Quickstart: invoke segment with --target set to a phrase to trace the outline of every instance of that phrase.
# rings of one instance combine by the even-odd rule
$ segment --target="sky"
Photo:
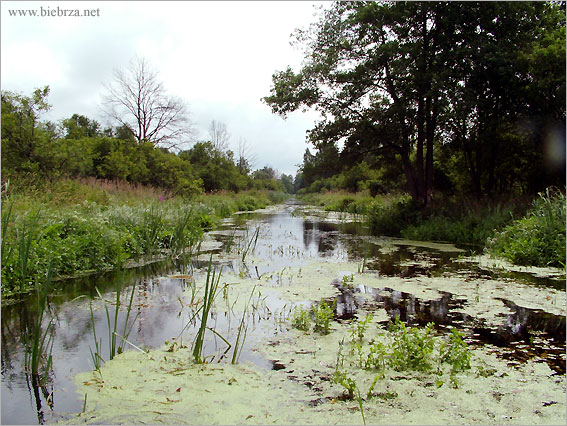
[[[96,120],[104,126],[112,125],[103,114],[101,99],[105,92],[104,85],[112,81],[114,69],[125,69],[135,56],[145,58],[159,74],[167,93],[181,98],[187,102],[196,140],[208,140],[208,129],[213,120],[224,123],[230,135],[229,148],[236,152],[239,139],[244,139],[254,155],[254,169],[268,165],[282,173],[294,175],[307,147],[306,130],[311,129],[319,115],[313,111],[291,113],[285,120],[274,114],[260,99],[270,94],[272,74],[289,66],[298,71],[303,59],[301,49],[290,45],[294,29],[307,27],[316,20],[317,6],[327,6],[326,2],[240,1],[109,2],[105,1],[23,2],[1,1],[1,89],[28,95],[36,88],[50,85],[49,101],[53,108],[41,118],[56,122],[77,113]],[[35,11],[36,15],[61,13],[66,10],[98,9],[92,16],[28,16],[23,16],[15,9]]]

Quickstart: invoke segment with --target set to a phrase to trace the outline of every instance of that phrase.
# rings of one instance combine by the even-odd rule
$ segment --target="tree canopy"
[[[565,4],[530,2],[337,2],[332,4],[309,29],[296,31],[296,43],[304,48],[305,61],[297,73],[290,68],[274,73],[271,93],[264,100],[274,112],[284,117],[297,109],[315,107],[323,117],[309,133],[309,139],[324,157],[330,150],[329,145],[345,145],[340,155],[349,154],[350,164],[371,152],[395,160],[404,175],[408,190],[414,199],[425,205],[431,198],[440,150],[460,169],[467,171],[463,188],[478,193],[509,188],[514,180],[526,172],[526,160],[531,158],[541,162],[543,157],[542,139],[533,128],[530,135],[518,128],[526,116],[535,117],[534,128],[544,126],[559,128],[565,124]],[[306,178],[312,159],[304,159],[303,173]],[[544,58],[552,65],[541,69],[537,64]]]

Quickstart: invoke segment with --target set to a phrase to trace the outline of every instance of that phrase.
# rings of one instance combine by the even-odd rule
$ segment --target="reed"
[[[20,229],[17,229],[16,236],[18,251],[17,268],[18,266],[19,282],[20,292],[24,292],[24,285],[30,273],[29,264],[32,244],[36,236],[36,231],[40,217],[40,212],[38,209],[35,214],[31,218],[30,222],[28,223],[24,220]],[[51,271],[49,271],[49,275],[51,275]]]
[[[30,373],[38,379],[40,383],[44,381],[52,367],[52,353],[54,337],[53,320],[51,317],[46,326],[43,325],[45,313],[49,310],[48,301],[49,288],[52,277],[52,261],[48,268],[45,281],[42,285],[36,282],[36,303],[37,313],[33,321],[32,328],[31,338],[26,344],[25,362],[26,368]],[[39,374],[41,369],[43,369],[43,374]]]
[[[111,321],[111,313],[108,305],[112,303],[105,300],[97,287],[95,289],[104,306],[106,317],[106,322],[108,334],[109,354],[109,361],[117,355],[123,352],[126,343],[132,344],[127,339],[137,319],[138,315],[130,322],[131,315],[136,283],[133,283],[128,302],[123,323],[122,333],[118,333],[119,315],[120,309],[122,304],[121,299],[121,293],[123,280],[119,278],[116,285],[116,299],[114,303],[114,312]],[[101,364],[104,360],[101,354],[102,350],[102,339],[97,339],[95,320],[91,304],[91,318],[95,350],[90,349],[92,361],[96,370],[100,369]]]
[[[232,358],[231,361],[232,364],[236,364],[239,358],[246,339],[248,326],[247,322],[245,322],[247,311],[253,296],[256,289],[256,284],[252,290],[250,294],[249,298],[245,306],[239,326]]]
[[[255,230],[252,235],[248,238],[248,229],[247,227],[246,233],[245,244],[245,248],[242,253],[242,262],[244,262],[247,255],[251,249],[254,250],[256,246],[259,235],[260,230],[260,226],[256,226]]]
[[[216,269],[212,267],[212,254],[211,254],[208,266],[204,292],[203,303],[195,315],[197,315],[200,310],[201,314],[201,321],[193,345],[193,355],[195,362],[200,363],[204,362],[202,355],[206,329],[207,331],[207,321],[212,307],[217,294],[219,284],[222,272],[222,266],[217,276]]]

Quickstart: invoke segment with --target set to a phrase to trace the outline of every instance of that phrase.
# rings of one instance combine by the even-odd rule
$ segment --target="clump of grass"
[[[129,336],[138,316],[137,314],[131,322],[130,318],[132,311],[133,302],[136,286],[133,282],[128,300],[122,330],[119,330],[119,315],[122,305],[121,298],[121,294],[123,286],[123,280],[119,278],[116,282],[116,298],[114,302],[114,311],[112,316],[109,308],[110,302],[105,299],[96,287],[96,291],[103,304],[106,316],[106,320],[108,339],[109,360],[111,360],[116,356],[123,352]],[[97,339],[95,320],[91,303],[90,307],[92,327],[95,348],[94,352],[90,347],[91,357],[95,369],[99,370],[101,365],[104,360],[101,353],[102,349],[102,340]]]
[[[210,312],[217,294],[222,271],[222,266],[220,271],[217,276],[216,270],[212,265],[212,254],[208,266],[204,292],[203,301],[199,309],[196,314],[200,311],[201,313],[201,321],[193,345],[193,356],[196,363],[204,363],[203,354],[202,356],[206,329],[207,331],[207,323]]]
[[[494,255],[503,257],[516,264],[523,265],[565,267],[566,261],[566,241],[565,237],[566,219],[566,201],[565,194],[558,190],[548,188],[544,193],[540,193],[533,202],[531,208],[523,218],[515,221],[487,241],[487,251]]]
[[[51,317],[45,326],[44,319],[45,313],[49,311],[48,301],[49,287],[52,279],[51,268],[49,268],[43,284],[36,282],[36,315],[33,321],[31,335],[26,343],[25,360],[25,364],[26,368],[39,383],[43,383],[45,378],[47,377],[52,365],[52,353],[54,333],[53,320]]]

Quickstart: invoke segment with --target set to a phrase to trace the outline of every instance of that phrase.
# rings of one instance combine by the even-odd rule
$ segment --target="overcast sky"
[[[49,85],[52,90],[48,99],[53,109],[43,118],[57,121],[76,113],[85,115],[107,125],[101,110],[101,97],[104,93],[104,83],[111,81],[114,69],[125,68],[134,56],[145,57],[157,71],[168,92],[187,101],[198,140],[207,139],[211,120],[225,123],[231,136],[229,147],[235,152],[239,138],[244,138],[256,156],[255,169],[268,165],[284,173],[295,175],[296,165],[301,163],[306,146],[305,131],[311,128],[318,115],[314,112],[295,112],[284,121],[259,99],[270,94],[271,74],[290,65],[297,70],[302,60],[302,51],[289,45],[294,28],[304,28],[314,21],[315,5],[329,3],[256,1],[248,2],[165,2],[105,2],[21,2],[1,1],[1,89],[29,95],[35,88]],[[12,16],[11,9],[30,9],[41,15],[42,6],[44,11],[62,9],[99,9],[99,17]]]

